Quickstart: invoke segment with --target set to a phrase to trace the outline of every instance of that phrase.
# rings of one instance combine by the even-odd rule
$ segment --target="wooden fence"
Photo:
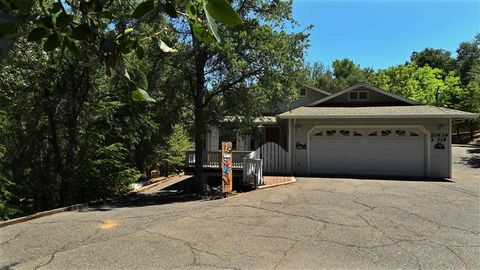
[[[244,158],[243,175],[243,185],[250,185],[254,187],[255,189],[259,186],[264,185],[263,176],[263,172],[262,167],[263,161],[260,159],[255,158],[255,152],[252,152],[252,153]]]
[[[263,161],[263,174],[285,174],[289,173],[287,164],[288,158],[287,159],[288,154],[281,146],[273,142],[268,143],[264,144],[259,148],[255,152],[255,156]]]

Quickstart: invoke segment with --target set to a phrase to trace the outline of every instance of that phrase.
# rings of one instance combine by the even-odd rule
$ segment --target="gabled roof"
[[[408,104],[413,105],[417,105],[421,104],[417,102],[410,99],[405,98],[401,96],[393,94],[368,84],[364,83],[360,83],[355,85],[337,93],[336,93],[307,105],[309,107],[315,106],[319,104],[332,99],[359,88],[365,88],[376,92],[381,94],[407,103]]]
[[[320,93],[324,94],[328,96],[332,95],[332,93],[328,92],[312,86],[304,84],[303,87],[311,90],[316,91]]]
[[[350,118],[362,119],[367,118],[373,119],[390,118],[437,118],[470,119],[474,119],[478,117],[478,114],[445,108],[426,105],[413,105],[411,106],[388,106],[366,107],[300,107],[291,111],[283,113],[279,115],[279,119],[327,119]]]

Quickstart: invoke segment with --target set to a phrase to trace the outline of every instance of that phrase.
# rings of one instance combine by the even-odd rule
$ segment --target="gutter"
[[[451,119],[449,118],[458,119],[476,119],[480,115],[472,113],[467,115],[444,115],[446,114],[438,115],[382,115],[384,116],[378,115],[320,115],[290,115],[292,116],[286,115],[279,115],[278,118],[281,119],[346,119],[356,118],[379,119],[394,119],[392,118],[399,119],[410,119],[433,118],[440,118]]]

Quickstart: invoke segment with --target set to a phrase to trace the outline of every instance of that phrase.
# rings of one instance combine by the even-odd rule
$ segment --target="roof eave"
[[[431,115],[433,114],[427,115],[428,114],[423,115],[418,115],[279,115],[279,119],[346,119],[351,118],[383,119],[387,118],[388,119],[396,118],[397,119],[409,119],[416,118],[414,119],[425,118],[435,118],[450,119],[448,118],[457,119],[475,119],[480,116],[475,114],[467,115],[448,114],[436,115]]]
[[[333,99],[348,92],[358,88],[360,87],[364,87],[368,89],[379,93],[390,97],[404,102],[411,105],[422,105],[422,104],[416,101],[397,95],[389,92],[368,84],[364,83],[359,83],[341,91],[334,94],[328,96],[322,99],[316,101],[305,106],[310,107],[312,107],[325,102],[326,101]]]
[[[312,86],[305,84],[304,83],[303,87],[308,88],[310,89],[326,95],[329,96],[333,94],[331,93],[326,91]]]

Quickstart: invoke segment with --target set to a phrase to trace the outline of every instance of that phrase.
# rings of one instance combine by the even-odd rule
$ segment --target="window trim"
[[[307,89],[305,88],[300,88],[299,92],[299,96],[302,97],[306,97],[307,95]],[[303,95],[302,92],[302,91],[304,91]]]
[[[352,91],[348,93],[347,98],[348,96],[348,101],[368,101],[369,99],[369,91],[361,90],[357,91]],[[364,93],[366,94],[366,98],[364,99],[360,99],[360,93]],[[351,95],[352,93],[356,94],[356,98],[352,98]]]

